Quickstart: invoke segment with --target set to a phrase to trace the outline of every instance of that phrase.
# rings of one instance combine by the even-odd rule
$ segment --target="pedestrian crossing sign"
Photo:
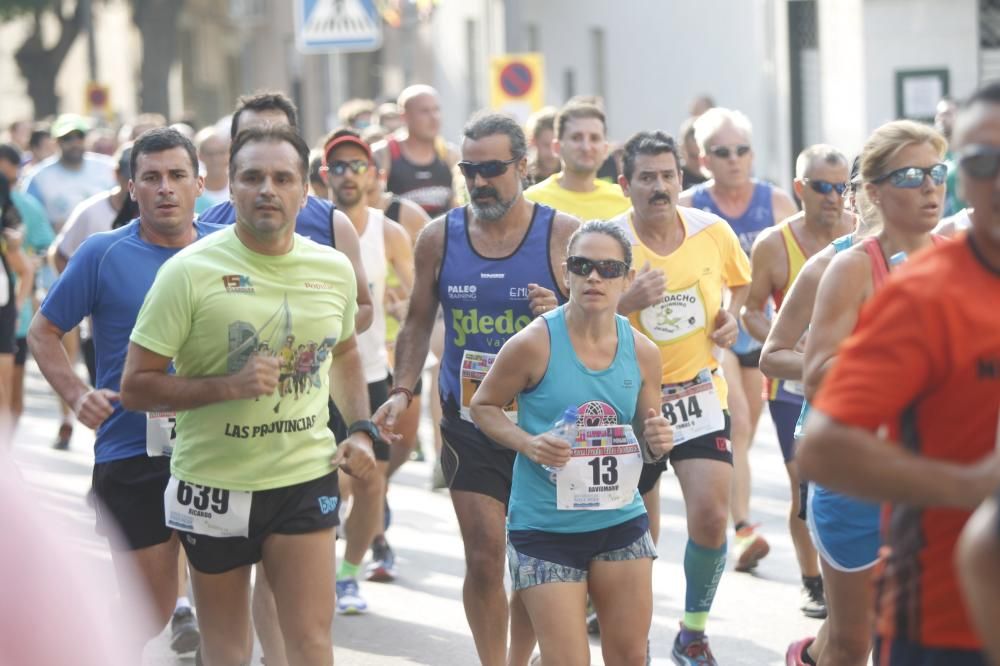
[[[380,47],[382,40],[382,20],[373,0],[295,0],[297,45],[299,50],[305,53],[316,53],[370,51]]]

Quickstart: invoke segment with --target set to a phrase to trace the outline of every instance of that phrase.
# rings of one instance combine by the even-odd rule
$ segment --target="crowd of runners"
[[[0,440],[14,441],[29,353],[62,402],[55,449],[69,448],[76,423],[97,431],[90,503],[122,579],[138,571],[139,587],[121,586],[114,613],[145,618],[127,638],[133,657],[168,625],[172,649],[208,666],[249,665],[256,636],[268,666],[333,664],[333,615],[366,613],[366,582],[392,582],[397,574],[387,490],[395,471],[421,450],[416,431],[426,406],[435,422],[436,485],[448,487],[464,546],[463,604],[481,664],[586,666],[595,633],[606,665],[647,665],[651,643],[672,639],[671,658],[680,665],[716,665],[707,633],[716,591],[726,571],[752,572],[771,549],[753,522],[750,450],[766,401],[788,475],[788,530],[803,585],[799,613],[824,620],[815,636],[788,636],[787,665],[970,666],[1000,661],[1000,87],[993,83],[963,101],[941,100],[934,127],[902,119],[877,127],[862,146],[809,145],[797,158],[791,192],[754,176],[754,131],[746,115],[699,98],[676,139],[660,129],[643,130],[612,147],[600,98],[577,98],[534,114],[525,127],[503,113],[476,113],[455,145],[442,138],[439,94],[427,85],[410,86],[392,103],[348,102],[340,126],[311,146],[299,132],[295,104],[280,91],[241,96],[232,115],[202,130],[149,115],[113,134],[78,116],[62,115],[46,126],[15,122],[0,149],[3,207],[0,284]],[[687,532],[683,561],[684,609],[672,638],[652,634],[652,571],[661,525],[660,481],[666,472],[680,482]],[[75,370],[81,353],[90,376]]]

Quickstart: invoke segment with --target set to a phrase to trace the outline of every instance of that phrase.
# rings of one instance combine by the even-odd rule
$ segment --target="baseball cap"
[[[346,132],[328,140],[323,149],[323,165],[326,166],[329,154],[336,148],[343,145],[352,145],[356,146],[365,152],[368,158],[369,162],[373,162],[374,160],[370,146],[362,139],[358,135],[344,131]]]
[[[51,126],[51,134],[53,138],[58,139],[62,138],[75,131],[85,134],[91,129],[89,121],[81,115],[67,113],[59,115]]]

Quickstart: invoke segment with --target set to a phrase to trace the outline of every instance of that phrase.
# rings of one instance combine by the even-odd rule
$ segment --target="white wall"
[[[863,71],[866,83],[866,119],[868,131],[896,117],[895,72],[899,70],[947,68],[950,73],[950,89],[953,96],[964,97],[974,90],[978,82],[978,0],[921,0],[866,0],[864,7],[865,58]],[[841,0],[832,0],[839,5]]]
[[[837,147],[851,159],[859,150],[869,132],[866,116],[867,83],[865,75],[866,46],[864,36],[864,0],[819,0],[818,4],[822,129],[824,141]]]

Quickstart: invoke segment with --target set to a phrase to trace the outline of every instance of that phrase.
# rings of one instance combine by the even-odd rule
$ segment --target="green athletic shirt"
[[[356,308],[356,280],[351,264],[342,253],[295,234],[293,249],[283,256],[264,256],[247,249],[236,235],[234,225],[186,247],[161,267],[142,307],[130,339],[150,351],[173,359],[177,376],[200,377],[238,373],[253,351],[281,358],[279,387],[271,395],[253,399],[220,402],[178,413],[171,471],[175,477],[190,483],[233,490],[261,490],[291,486],[329,474],[336,441],[327,426],[330,349],[353,334]]]

